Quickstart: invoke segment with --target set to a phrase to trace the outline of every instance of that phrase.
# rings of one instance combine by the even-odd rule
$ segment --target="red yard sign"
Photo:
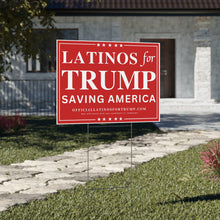
[[[158,43],[142,43],[120,42],[105,42],[83,41],[77,41],[57,40],[57,124],[100,123],[138,122],[159,121],[159,83],[160,69],[159,62],[160,52]]]

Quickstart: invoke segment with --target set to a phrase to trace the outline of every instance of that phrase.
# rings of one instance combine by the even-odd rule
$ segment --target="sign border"
[[[96,119],[74,119],[62,120],[61,121],[59,112],[60,110],[59,94],[60,88],[60,79],[58,85],[58,74],[60,71],[60,65],[58,61],[56,61],[56,124],[59,125],[64,125],[85,124],[102,124],[106,123],[106,124],[127,123],[139,123],[156,122],[160,122],[160,48],[160,43],[150,42],[148,43],[157,45],[158,49],[159,50],[155,52],[158,53],[159,65],[158,64],[156,68],[157,68],[156,72],[158,72],[158,83],[156,83],[156,86],[159,87],[159,88],[156,88],[156,92],[157,92],[156,96],[159,100],[156,104],[156,117],[144,118],[124,118],[124,120],[126,119],[129,121],[116,121],[108,122],[110,121],[104,122],[99,122],[98,123]],[[137,42],[119,41],[101,41],[83,40],[79,40],[78,43],[70,43],[73,44],[79,45],[80,43],[84,43],[85,46],[87,42],[89,44],[86,45],[95,45],[98,43],[123,43],[125,47],[126,46],[130,46],[143,47],[143,45],[149,42]],[[73,41],[75,41],[76,40],[71,40],[57,39],[56,42],[56,50],[57,60],[58,58],[60,49],[60,45],[59,41],[64,41],[66,42],[61,44],[68,44]],[[142,45],[132,45],[132,43],[137,44],[144,44]],[[149,45],[148,45],[145,47],[154,47]],[[138,119],[139,121],[134,121]],[[145,121],[140,121],[143,119]],[[83,121],[87,121],[87,122],[83,122]],[[128,43],[128,45],[125,44]],[[76,122],[73,121],[78,121]]]

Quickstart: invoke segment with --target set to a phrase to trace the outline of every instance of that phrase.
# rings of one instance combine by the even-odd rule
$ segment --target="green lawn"
[[[107,178],[103,178],[87,183],[86,186],[80,186],[72,190],[61,191],[48,196],[46,200],[34,201],[26,205],[20,205],[12,208],[0,214],[0,219],[65,219],[101,219],[99,220],[112,219],[120,220],[129,219],[182,219],[220,219],[220,182],[211,180],[200,174],[202,164],[199,153],[204,146],[198,146],[190,149],[186,151],[173,154],[158,159],[154,159],[131,170],[129,169],[122,173],[112,174]],[[124,188],[110,189],[114,187],[122,187],[131,186],[132,182],[132,188]],[[90,189],[107,188],[104,190],[92,190]]]
[[[0,133],[0,165],[7,165],[14,163],[22,162],[25,160],[31,160],[47,156],[56,155],[68,151],[73,151],[80,148],[88,146],[87,139],[87,125],[79,125],[57,126],[56,123],[55,117],[32,117],[27,120],[27,126],[23,129],[16,133],[11,132],[7,133]],[[117,140],[122,140],[130,137],[130,124],[122,124],[106,125],[103,124],[97,125],[90,126],[90,132],[89,137],[90,141],[90,145],[97,145],[104,142],[113,142]],[[137,124],[133,123],[133,136],[144,134],[148,132],[160,132],[158,128],[152,123],[145,123]]]
[[[0,213],[0,219],[8,220],[33,219],[39,220],[43,219],[47,220],[54,219],[74,219],[78,220],[85,219],[117,219],[144,219],[220,219],[220,182],[207,178],[203,175],[199,174],[202,162],[199,153],[204,146],[195,147],[183,152],[172,154],[162,158],[152,160],[131,170],[129,169],[122,173],[112,174],[107,178],[101,178],[95,181],[91,181],[84,186],[79,186],[72,190],[61,191],[57,193],[50,195],[44,200],[35,201],[31,202],[26,205],[19,205],[11,208],[7,211]],[[31,117],[28,121],[27,127],[18,133],[5,133],[0,134],[0,161],[1,165],[24,161],[26,159],[34,159],[45,156],[53,155],[87,146],[87,129],[86,125],[67,126],[55,126],[55,117],[47,118],[35,118]],[[94,126],[90,126],[90,145],[94,145],[105,142],[111,142],[128,138],[130,137],[130,128],[129,123],[112,127],[104,125]],[[133,136],[140,135],[149,132],[160,132],[152,123],[144,123],[142,124],[133,124]]]

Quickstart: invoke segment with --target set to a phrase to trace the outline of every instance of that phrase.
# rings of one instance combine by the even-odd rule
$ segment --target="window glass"
[[[36,34],[43,33],[43,40],[40,46],[40,53],[34,58],[29,58],[27,64],[27,71],[30,72],[55,72],[56,70],[56,40],[58,39],[73,40],[78,40],[78,30],[76,29],[65,29],[53,30],[49,32],[49,33],[44,30],[40,29],[36,29]]]

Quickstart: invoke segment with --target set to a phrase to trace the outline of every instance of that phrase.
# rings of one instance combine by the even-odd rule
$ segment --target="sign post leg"
[[[89,168],[90,170],[89,165],[90,165],[89,163],[90,157],[89,159],[90,144],[90,128],[88,123],[87,126],[87,184],[89,181]],[[87,207],[88,213],[87,218],[90,219],[90,198],[89,198],[90,196],[89,189],[86,189],[87,193],[86,192],[87,196]],[[87,186],[88,188],[88,185]]]
[[[90,160],[89,156],[90,144],[90,138],[89,134],[90,130],[89,124],[87,124],[87,183],[89,180],[89,158]]]
[[[130,154],[131,158],[131,162],[130,175],[130,190],[131,202],[130,200],[131,204],[131,218],[133,215],[133,211],[132,209],[133,203],[132,199],[133,201],[133,196],[132,192],[133,188],[132,190],[133,178],[132,168],[133,160],[132,162],[133,152],[133,147],[132,149],[133,145],[132,147],[133,131],[132,133],[133,129],[133,125],[131,121],[130,126],[130,140],[131,152],[130,150],[131,156]]]

